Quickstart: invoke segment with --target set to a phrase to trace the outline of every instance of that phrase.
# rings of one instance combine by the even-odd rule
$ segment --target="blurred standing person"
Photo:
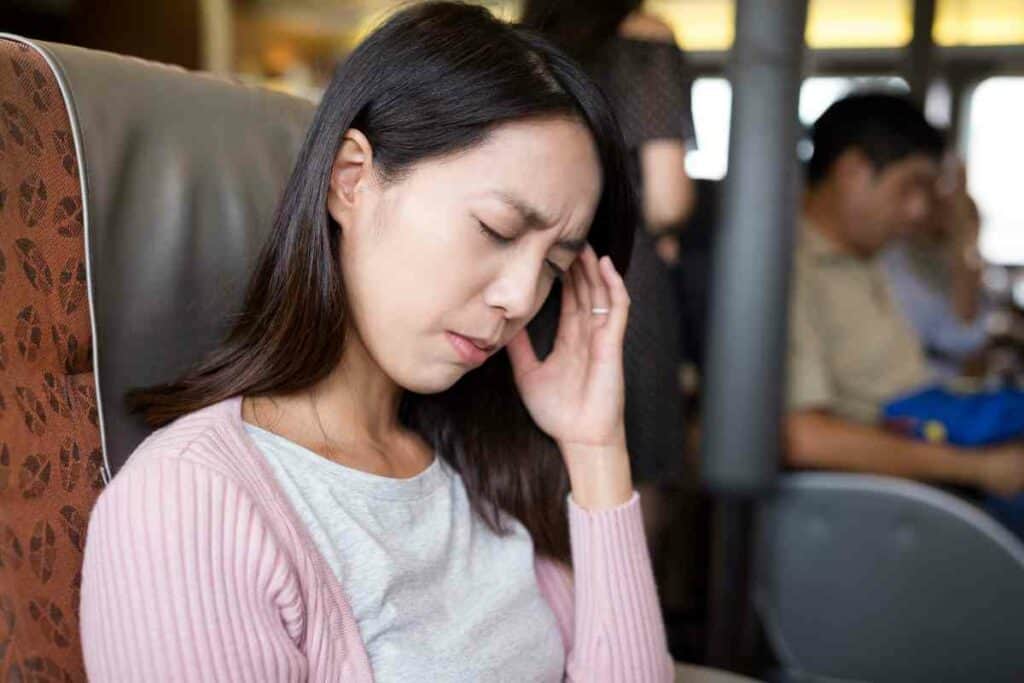
[[[522,23],[544,33],[585,67],[606,93],[620,124],[631,159],[631,172],[642,201],[644,227],[638,226],[630,268],[625,279],[632,305],[624,346],[627,437],[651,551],[658,555],[659,538],[667,522],[667,498],[662,486],[680,480],[682,473],[685,434],[683,398],[678,379],[680,339],[679,310],[669,268],[678,258],[678,243],[672,234],[685,220],[694,204],[693,185],[684,167],[686,147],[695,138],[683,58],[670,27],[657,18],[641,11],[642,0],[623,0],[594,3],[584,0],[526,0]]]
[[[981,288],[981,261],[977,246],[980,223],[978,208],[966,190],[966,174],[963,162],[947,156],[942,179],[937,184],[931,214],[921,228],[883,252],[882,264],[894,297],[921,340],[933,375],[942,379],[955,378],[982,352],[988,340]]]

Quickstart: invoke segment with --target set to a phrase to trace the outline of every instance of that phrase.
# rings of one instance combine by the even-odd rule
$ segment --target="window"
[[[648,0],[645,4],[645,9],[661,18],[672,26],[678,44],[685,50],[727,50],[732,46],[734,34],[735,0]]]
[[[692,88],[692,111],[698,148],[687,153],[686,160],[686,171],[692,177],[719,180],[726,175],[728,160],[728,148],[731,112],[731,84],[724,78],[699,78],[694,81]]]
[[[942,46],[1019,44],[1024,43],[1024,0],[937,0],[933,35],[936,43]]]
[[[692,106],[698,149],[688,152],[686,160],[687,173],[692,177],[718,180],[723,178],[727,172],[731,111],[731,84],[724,78],[697,78],[692,85]],[[885,89],[908,92],[909,87],[905,80],[899,77],[866,75],[857,77],[814,77],[805,79],[801,87],[799,103],[799,120],[807,128],[834,102],[850,92],[859,89]]]
[[[980,249],[985,259],[991,262],[1010,265],[1024,265],[1024,204],[1020,199],[1020,170],[1024,155],[1024,137],[1021,126],[1024,119],[1024,77],[998,77],[985,80],[975,88],[970,97],[965,132],[967,170],[969,191],[976,201],[982,217],[980,243]]]
[[[912,37],[913,0],[810,0],[806,33],[807,45],[816,48],[899,47],[907,45]],[[681,47],[687,50],[727,50],[733,45],[734,36],[735,0],[648,0],[645,5],[647,10],[661,17],[672,26]]]
[[[877,76],[859,76],[857,77],[813,77],[805,79],[801,86],[799,104],[799,119],[804,126],[809,126],[835,101],[856,90],[888,90],[909,93],[909,86],[905,80],[899,77]]]
[[[854,3],[847,0],[810,0],[805,38],[809,47],[818,48],[903,47],[911,41],[913,30],[913,0],[858,0]]]

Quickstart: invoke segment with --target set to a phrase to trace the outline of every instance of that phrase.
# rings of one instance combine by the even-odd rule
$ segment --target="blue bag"
[[[932,386],[898,398],[883,406],[882,415],[887,426],[915,438],[970,447],[993,445],[1024,437],[1024,391],[1006,388],[976,392],[955,392],[941,386]]]
[[[933,386],[896,399],[883,407],[882,415],[887,426],[915,438],[970,447],[989,446],[1024,437],[1024,391],[1013,389],[1003,389],[969,393],[955,392],[940,386]],[[979,500],[981,507],[1024,541],[1024,493],[1009,497],[986,495]]]

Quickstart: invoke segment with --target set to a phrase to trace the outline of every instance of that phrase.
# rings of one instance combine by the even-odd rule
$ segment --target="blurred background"
[[[800,121],[808,126],[834,101],[857,87],[881,85],[909,91],[911,79],[925,77],[924,104],[931,123],[953,132],[967,164],[969,188],[983,215],[979,247],[986,262],[998,267],[986,276],[986,285],[1001,297],[1024,304],[1024,280],[1017,278],[1014,266],[1024,264],[1024,204],[1018,200],[1016,171],[1024,154],[1024,137],[1008,135],[1018,129],[1024,109],[1024,0],[930,0],[932,19],[928,45],[930,56],[922,73],[910,74],[915,12],[915,0],[809,0],[806,34],[807,54],[799,103]],[[37,38],[116,52],[236,77],[316,101],[334,66],[386,15],[404,3],[388,0],[162,0],[5,0],[0,30]],[[734,36],[735,0],[646,0],[644,8],[670,25],[687,58],[697,143],[686,157],[686,172],[695,179],[722,180],[727,172],[731,90],[724,71]],[[499,17],[516,21],[523,9],[517,0],[480,1]],[[997,318],[994,324],[1004,329],[1009,321]]]
[[[984,374],[1001,385],[1024,387],[1024,203],[1020,187],[1024,148],[1024,0],[808,0],[798,104],[799,154],[805,161],[812,151],[807,136],[811,125],[833,102],[858,89],[883,89],[911,96],[964,162],[967,190],[979,213],[977,244],[986,336]],[[673,499],[669,534],[686,541],[667,545],[659,582],[673,655],[681,661],[708,662],[760,676],[770,670],[778,653],[751,646],[744,662],[709,653],[711,575],[722,560],[715,557],[711,501],[697,490],[703,370],[713,246],[723,217],[719,202],[729,169],[733,91],[729,79],[738,0],[646,0],[642,10],[668,25],[684,57],[681,86],[688,92],[694,139],[686,139],[685,172],[694,182],[696,200],[684,227],[675,231],[678,243],[666,262],[671,266],[682,319],[680,383],[687,396],[685,419],[688,429],[686,492],[697,494]],[[2,0],[0,31],[168,63],[317,101],[337,64],[385,17],[406,3],[383,0]],[[524,9],[517,0],[479,1],[501,19],[517,21]],[[735,577],[718,585],[736,585]]]

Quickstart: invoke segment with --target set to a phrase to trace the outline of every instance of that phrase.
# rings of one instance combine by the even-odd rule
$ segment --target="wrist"
[[[944,447],[944,454],[941,460],[941,470],[938,479],[962,485],[977,487],[981,485],[985,478],[985,467],[986,459],[983,454],[971,450],[948,447]]]
[[[626,503],[632,498],[633,486],[629,457],[624,443],[606,446],[580,445],[568,445],[560,446],[566,465],[570,481],[572,498],[576,505],[587,510],[596,510],[616,507]]]

